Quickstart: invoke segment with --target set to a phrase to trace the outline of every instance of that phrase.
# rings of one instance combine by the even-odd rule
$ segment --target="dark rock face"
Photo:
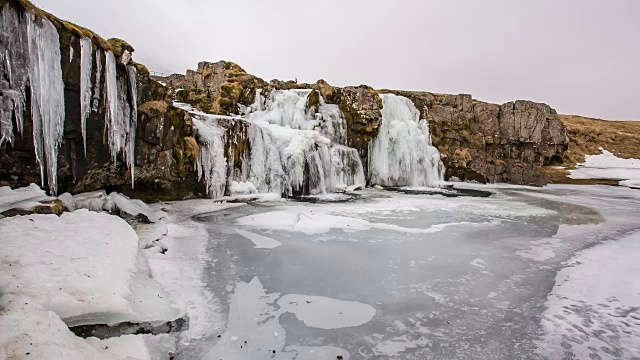
[[[203,196],[205,186],[198,180],[195,166],[197,150],[185,151],[189,142],[193,143],[193,126],[187,113],[170,105],[167,89],[150,78],[145,66],[131,62],[132,47],[122,40],[114,39],[105,41],[90,31],[65,22],[41,11],[29,3],[18,1],[8,1],[3,6],[13,8],[19,19],[24,19],[26,11],[33,11],[37,18],[47,18],[55,26],[59,35],[65,106],[64,133],[58,154],[58,194],[68,191],[72,193],[100,189],[115,190],[131,196],[147,200],[179,199]],[[126,65],[136,65],[137,102],[139,106],[135,153],[136,163],[135,170],[136,176],[135,187],[131,188],[131,175],[120,153],[113,162],[106,136],[105,53],[109,49],[117,55],[116,75],[119,95],[127,113],[131,111],[132,99]],[[28,82],[24,82],[25,99],[24,112],[24,129],[20,134],[14,125],[15,142],[4,142],[0,148],[0,186],[22,187],[32,183],[41,184],[40,169],[34,152],[33,133]],[[93,45],[93,59],[91,80],[98,92],[93,94],[93,108],[86,123],[86,156],[82,138],[80,104],[81,53],[80,38],[84,36],[91,38]],[[11,51],[15,59],[25,61],[13,61],[10,72],[20,74],[27,74],[28,56],[27,39],[21,36],[21,42],[1,41],[0,52]],[[3,62],[0,72],[3,76],[3,104],[5,99],[8,70]],[[99,62],[102,69],[100,80],[95,73]]]
[[[442,154],[442,160],[447,168],[446,178],[455,176],[463,180],[474,180],[482,182],[500,182],[529,185],[543,185],[547,183],[547,178],[541,171],[541,167],[554,159],[559,158],[567,148],[569,143],[565,127],[554,110],[546,104],[520,100],[499,105],[486,103],[473,100],[471,95],[445,95],[423,92],[389,91],[409,98],[414,102],[424,118],[428,119],[433,143]]]

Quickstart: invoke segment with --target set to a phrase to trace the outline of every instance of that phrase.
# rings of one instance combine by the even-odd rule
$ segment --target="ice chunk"
[[[81,104],[80,102],[81,110],[81,128],[85,155],[86,157],[86,122],[91,112],[91,90],[92,85],[91,80],[93,56],[93,47],[91,39],[85,37],[80,38],[81,52],[81,78],[80,82]]]
[[[104,204],[107,196],[106,191],[102,190],[98,190],[98,191],[82,193],[73,196],[76,208],[79,209],[85,209],[96,212],[99,212],[103,210]]]
[[[233,181],[230,187],[230,192],[232,196],[239,195],[245,195],[257,193],[257,190],[253,183],[249,182],[239,182]]]
[[[420,113],[409,99],[391,94],[383,94],[382,123],[377,136],[369,145],[369,179],[371,183],[384,186],[417,186],[421,187],[434,186],[439,181],[443,181],[444,169],[438,150],[432,146],[428,125],[424,119],[419,119]]]
[[[236,229],[235,231],[239,234],[253,242],[255,244],[255,248],[272,249],[282,245],[282,243],[272,238],[257,234],[247,231]]]
[[[58,196],[58,197],[69,211],[73,211],[76,209],[75,202],[73,197],[70,193],[66,192]]]
[[[36,184],[32,184],[27,187],[20,188],[13,190],[9,186],[0,187],[0,213],[1,213],[10,209],[31,209],[37,206],[42,205],[40,201],[53,199],[47,196],[45,192]]]
[[[324,329],[335,329],[362,325],[368,322],[372,319],[376,312],[375,308],[367,304],[351,301],[345,301],[319,296],[314,296],[294,294],[289,294],[281,297],[278,301],[281,311],[293,313],[300,320],[304,322],[307,326]]]

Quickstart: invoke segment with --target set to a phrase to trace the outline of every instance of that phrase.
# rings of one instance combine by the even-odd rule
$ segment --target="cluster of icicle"
[[[57,192],[57,168],[58,150],[61,145],[65,119],[64,86],[62,73],[59,35],[54,25],[45,17],[37,18],[32,12],[28,12],[21,18],[9,4],[5,4],[0,14],[0,38],[4,52],[0,51],[1,70],[0,91],[2,95],[0,106],[0,147],[5,141],[13,145],[16,132],[22,135],[24,124],[23,114],[26,101],[26,86],[29,86],[32,120],[33,118],[33,139],[36,157],[40,165],[42,185],[46,182],[52,194]],[[106,96],[107,132],[111,154],[114,161],[119,153],[123,153],[125,160],[131,170],[133,186],[135,132],[137,116],[136,70],[134,66],[127,66],[129,84],[118,84],[116,73],[116,64],[114,54],[108,50],[105,54],[106,60],[105,88]],[[98,111],[101,90],[102,62],[101,49],[96,50],[95,62],[96,66],[95,85],[92,86],[92,70],[94,62],[94,53],[92,41],[88,38],[82,38],[80,42],[81,48],[81,125],[84,147],[86,156],[86,123],[91,113]],[[69,53],[73,58],[73,47]]]
[[[290,196],[304,194],[319,195],[365,185],[365,177],[362,163],[356,150],[340,144],[346,142],[346,123],[344,117],[336,105],[326,104],[322,98],[317,108],[307,106],[310,90],[274,90],[265,98],[258,89],[254,104],[243,109],[244,116],[232,120],[248,122],[248,133],[249,149],[242,159],[242,170],[228,173],[224,149],[227,140],[220,121],[230,121],[229,117],[198,113],[180,104],[176,104],[195,113],[194,125],[202,147],[199,160],[199,173],[204,177],[210,196],[214,198],[237,192],[274,192]]]
[[[432,145],[427,121],[420,118],[420,114],[411,100],[407,98],[390,94],[383,94],[382,123],[377,136],[369,145],[369,183],[384,186],[432,187],[443,181],[444,169],[438,150]]]

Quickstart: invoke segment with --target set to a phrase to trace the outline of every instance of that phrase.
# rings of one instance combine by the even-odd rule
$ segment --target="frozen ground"
[[[155,205],[165,207],[172,222],[164,241],[170,241],[168,252],[150,261],[156,279],[188,298],[188,313],[194,320],[188,334],[184,334],[177,359],[335,359],[339,356],[354,359],[386,358],[397,359],[637,359],[640,327],[640,297],[637,258],[640,253],[639,222],[640,192],[629,188],[602,186],[551,186],[544,188],[455,184],[460,187],[493,191],[491,197],[446,197],[439,195],[411,195],[379,190],[364,190],[358,199],[338,203],[262,202],[251,204],[217,204],[203,200]]]

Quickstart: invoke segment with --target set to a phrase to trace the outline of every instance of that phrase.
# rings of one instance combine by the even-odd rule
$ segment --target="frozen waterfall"
[[[93,48],[91,39],[84,37],[80,39],[81,51],[81,79],[80,83],[81,87],[81,127],[84,149],[85,155],[86,157],[86,122],[91,112],[91,96],[92,86],[91,79],[93,55]]]
[[[400,186],[423,187],[435,186],[444,176],[444,169],[438,150],[432,145],[427,121],[420,118],[420,113],[409,99],[391,94],[383,94],[382,123],[377,136],[369,145],[369,183],[384,186]]]
[[[52,23],[44,17],[36,20],[34,13],[29,12],[26,17],[27,21],[27,27],[29,55],[29,73],[31,96],[31,109],[33,121],[33,137],[36,156],[41,168],[41,178],[44,186],[45,164],[48,185],[52,194],[57,194],[57,165],[58,149],[61,142],[65,117],[64,100],[64,86],[62,76],[60,46],[58,32]]]
[[[289,196],[308,194],[323,194],[337,190],[342,191],[353,185],[365,185],[364,171],[357,151],[341,144],[346,141],[346,122],[337,105],[326,104],[321,96],[317,108],[308,105],[308,97],[312,89],[299,90],[273,90],[268,97],[261,96],[261,90],[257,90],[254,104],[244,109],[245,118],[204,114],[184,104],[176,103],[177,106],[191,112],[199,142],[203,148],[198,159],[198,172],[205,180],[210,197],[218,197],[235,192],[231,188],[262,192],[273,192]],[[246,140],[249,145],[242,157],[242,168],[228,171],[234,159],[225,159],[224,147],[233,147]],[[247,121],[247,139],[228,139],[223,125],[225,121]],[[233,156],[233,151],[229,151],[227,157]]]

